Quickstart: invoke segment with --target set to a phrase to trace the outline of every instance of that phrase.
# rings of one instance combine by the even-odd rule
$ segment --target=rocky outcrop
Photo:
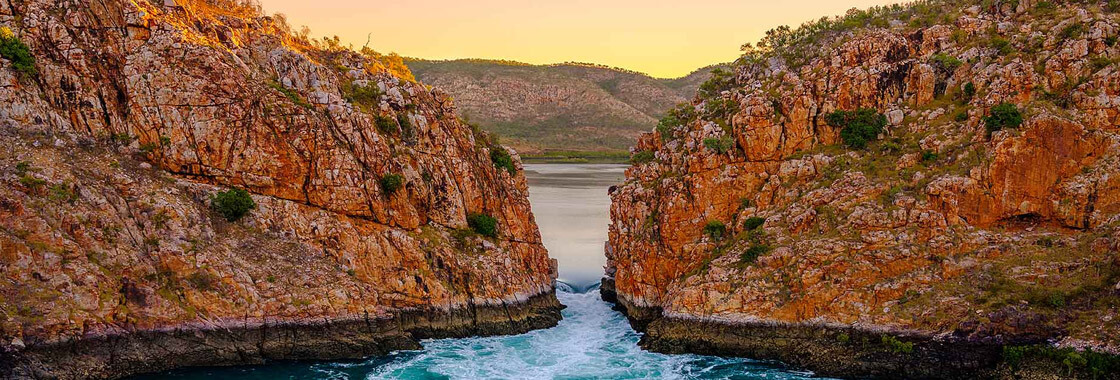
[[[561,307],[553,296],[554,265],[540,241],[515,153],[513,167],[497,167],[490,152],[505,149],[456,118],[448,96],[414,81],[399,59],[371,51],[353,52],[328,39],[311,41],[288,32],[283,20],[264,16],[237,1],[174,1],[1,0],[0,25],[29,47],[35,59],[35,72],[18,71],[8,60],[0,60],[0,347],[0,374],[17,377],[110,378],[186,365],[253,363],[268,359],[317,359],[366,356],[416,346],[419,338],[520,332],[556,324]],[[228,187],[248,189],[258,207],[245,218],[231,223],[210,209],[210,196]],[[493,239],[470,232],[467,215],[487,214],[497,221],[498,233]]]
[[[1120,350],[1116,284],[1120,279],[1120,137],[1118,133],[1117,38],[1120,22],[1108,4],[1036,2],[965,4],[933,1],[902,7],[875,8],[793,30],[777,29],[737,62],[735,75],[713,78],[689,107],[674,111],[681,125],[644,135],[633,150],[637,164],[628,171],[626,183],[612,189],[612,221],[607,256],[613,296],[646,333],[642,345],[661,351],[691,351],[776,359],[836,376],[964,378],[1009,376],[1021,367],[1015,352],[1058,360],[1055,371],[1088,377],[1114,367]],[[862,109],[881,114],[887,127],[866,149],[850,148],[841,135],[845,126],[827,122],[833,111]],[[985,120],[1002,103],[1013,103],[1025,121],[1016,127],[988,129]],[[1062,368],[1064,355],[1093,356],[1095,364]]]
[[[715,66],[701,69],[679,79],[656,79],[640,73],[601,66],[573,63],[550,65],[532,65],[506,61],[468,60],[436,61],[410,59],[406,62],[418,78],[453,95],[462,113],[486,130],[499,133],[506,143],[523,152],[538,153],[549,151],[624,151],[636,142],[639,135],[655,125],[666,109],[687,101]]]

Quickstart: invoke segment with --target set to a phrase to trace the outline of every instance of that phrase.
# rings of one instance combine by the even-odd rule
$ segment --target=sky
[[[827,15],[838,15],[853,7],[864,8],[901,2],[896,0],[491,0],[260,0],[267,13],[284,13],[295,29],[305,25],[311,28],[313,36],[339,36],[344,43],[359,48],[365,45],[368,37],[370,47],[382,53],[395,52],[403,56],[430,59],[478,58],[511,60],[535,64],[570,62],[589,62],[633,70],[664,78],[680,77],[704,66],[731,61],[739,56],[739,46],[747,42],[755,42],[769,29],[783,24],[793,26]]]

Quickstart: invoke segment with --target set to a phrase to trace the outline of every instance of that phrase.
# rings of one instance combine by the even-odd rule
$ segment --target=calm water
[[[811,374],[787,371],[780,366],[746,360],[690,355],[665,355],[641,351],[637,345],[639,335],[631,329],[623,316],[599,299],[597,284],[604,262],[602,253],[608,219],[607,188],[621,179],[623,167],[604,165],[551,165],[527,165],[526,171],[531,189],[531,202],[546,245],[560,264],[561,278],[577,286],[560,283],[557,296],[568,308],[563,312],[564,320],[555,328],[508,337],[432,340],[422,342],[426,350],[399,353],[386,357],[354,362],[280,363],[262,366],[181,370],[147,377],[143,379],[507,379],[807,379]]]
[[[603,251],[608,229],[610,199],[607,192],[610,186],[623,182],[626,165],[538,164],[525,165],[525,172],[530,188],[530,201],[545,244],[551,257],[558,259],[560,280],[581,288],[597,283],[602,276],[606,261]]]

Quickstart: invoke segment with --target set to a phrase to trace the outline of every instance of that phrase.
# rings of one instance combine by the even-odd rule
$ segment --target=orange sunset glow
[[[555,1],[493,0],[469,1],[433,0],[390,1],[386,0],[260,0],[266,11],[285,13],[293,26],[307,25],[316,36],[339,36],[346,43],[361,47],[369,40],[370,47],[383,52],[395,52],[403,56],[431,59],[479,58],[512,60],[536,64],[576,61],[596,63],[644,72],[657,77],[680,77],[700,67],[732,60],[738,56],[741,43],[757,41],[768,29],[785,24],[793,26],[822,15],[839,15],[849,9],[897,3],[891,0],[856,0],[841,2],[829,0],[703,0],[686,2],[659,0],[577,0]]]

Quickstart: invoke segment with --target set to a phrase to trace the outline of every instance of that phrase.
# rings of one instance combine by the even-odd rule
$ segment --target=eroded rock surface
[[[977,5],[935,1],[904,7],[850,12],[845,18],[773,34],[760,49],[750,49],[730,76],[714,78],[690,105],[677,111],[681,124],[642,136],[626,183],[613,189],[607,289],[648,333],[642,344],[660,350],[713,352],[777,359],[841,376],[988,377],[1004,360],[1002,346],[1056,343],[1056,347],[1120,353],[1117,283],[1120,279],[1120,96],[1117,36],[1120,20],[1107,4],[1064,2],[985,2]],[[840,126],[825,121],[833,111],[871,109],[886,120],[885,132],[864,150],[844,147]],[[1025,120],[1020,126],[988,133],[984,119],[1001,103],[1014,103]],[[970,354],[944,355],[949,350],[977,344],[988,346]],[[905,350],[887,340],[897,336],[918,346]],[[774,334],[759,326],[786,326]]]
[[[196,0],[158,1],[0,0],[0,25],[31,47],[37,73],[20,73],[6,60],[0,60],[0,319],[1,373],[17,377],[113,377],[183,365],[230,364],[267,359],[353,357],[415,347],[417,337],[520,332],[556,324],[560,306],[552,295],[555,268],[540,240],[521,173],[494,165],[490,152],[503,148],[459,120],[447,95],[416,82],[399,59],[370,51],[354,52],[330,40],[309,41],[289,32],[282,20],[260,16],[254,9]],[[230,223],[210,209],[210,196],[226,188],[247,188],[259,207],[244,219]],[[498,238],[486,238],[469,232],[467,215],[482,213],[497,219]],[[307,334],[308,339],[275,338],[268,330]],[[168,337],[181,335],[214,344],[171,343]],[[398,190],[381,183],[390,174],[404,179]]]

